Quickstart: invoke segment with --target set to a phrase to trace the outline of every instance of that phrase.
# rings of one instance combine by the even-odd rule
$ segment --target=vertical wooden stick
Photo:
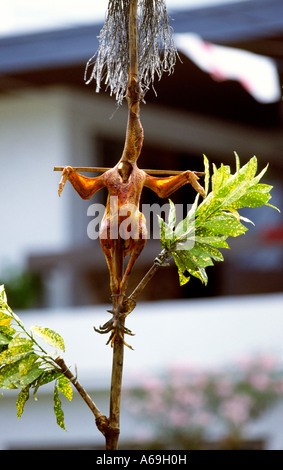
[[[120,430],[120,408],[121,400],[122,380],[124,353],[123,333],[121,336],[116,335],[114,340],[113,349],[112,375],[111,380],[110,403],[109,428],[106,436],[106,450],[117,450]],[[129,60],[130,64],[129,69],[129,84],[132,76],[134,75],[137,79],[138,68],[137,53],[137,18],[138,0],[131,0],[130,4],[129,19]],[[121,325],[124,326],[125,319],[120,318]],[[129,113],[130,111],[132,102],[128,101]],[[121,248],[121,255],[122,253],[122,246]],[[121,301],[118,305],[122,304]]]
[[[137,20],[138,0],[130,0],[129,23],[129,78],[134,75],[137,77],[138,71],[138,48],[137,43],[138,39],[137,34]]]

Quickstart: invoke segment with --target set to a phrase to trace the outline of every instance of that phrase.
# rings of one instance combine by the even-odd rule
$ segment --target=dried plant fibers
[[[96,91],[99,92],[103,81],[110,90],[110,95],[114,94],[118,104],[121,104],[126,95],[128,80],[129,58],[128,48],[129,40],[129,18],[130,0],[109,0],[106,21],[99,35],[99,49],[87,63],[85,73],[85,78],[87,85],[94,79],[96,83]],[[172,36],[172,29],[169,25],[165,0],[138,0],[138,80],[143,92],[153,85],[155,72],[159,80],[164,72],[172,73],[176,60],[177,53]],[[92,67],[91,73],[88,78],[88,71]]]

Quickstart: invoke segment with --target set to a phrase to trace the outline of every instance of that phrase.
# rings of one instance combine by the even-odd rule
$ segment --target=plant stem
[[[103,435],[106,435],[108,431],[108,420],[105,415],[102,414],[91,398],[67,366],[63,358],[58,356],[54,361],[59,367],[61,372],[65,377],[69,379],[83,399],[90,409],[95,417],[96,421],[97,428],[101,431]]]
[[[114,336],[111,385],[110,398],[110,410],[108,431],[106,435],[106,450],[117,450],[120,430],[120,410],[121,398],[122,380],[124,351],[124,333]],[[134,76],[137,81],[138,68],[137,45],[137,20],[138,0],[131,0],[129,8],[129,87]],[[134,97],[129,92],[128,97],[128,104],[129,116],[130,118]],[[123,315],[119,315],[119,321],[124,328],[125,318]],[[122,305],[118,301],[118,309]],[[135,106],[139,106],[138,102]]]
[[[164,249],[154,261],[153,264],[139,283],[134,290],[126,300],[130,303],[136,302],[135,301],[138,296],[146,286],[155,274],[157,270],[161,267],[166,260],[168,256],[168,252],[167,254]]]
[[[121,399],[122,377],[123,370],[124,348],[124,344],[121,338],[117,336],[114,341],[113,350],[112,375],[111,381],[110,404],[109,427],[108,434],[106,437],[106,450],[118,450],[118,442],[120,430],[120,407]],[[121,319],[120,322],[124,327],[124,320]]]

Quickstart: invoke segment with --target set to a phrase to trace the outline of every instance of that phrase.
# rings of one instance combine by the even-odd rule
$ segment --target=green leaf
[[[185,240],[189,237],[193,236],[195,232],[195,216],[198,204],[199,199],[199,195],[198,193],[185,219],[179,222],[175,229],[175,242],[180,243]]]
[[[15,362],[16,362],[31,353],[31,348],[32,350],[33,342],[30,340],[25,339],[27,338],[21,338],[17,337],[12,339],[9,343],[8,349],[7,349],[0,354],[0,365],[3,364],[9,364]]]
[[[66,430],[64,422],[64,414],[62,409],[61,402],[59,396],[59,392],[57,386],[55,382],[54,393],[54,410],[56,418],[57,424],[64,430]]]
[[[1,334],[5,335],[6,336],[11,339],[12,339],[13,336],[16,332],[17,331],[13,328],[9,326],[3,325],[4,326],[0,326],[0,330]]]
[[[52,346],[60,349],[64,351],[65,351],[65,347],[63,338],[56,332],[55,331],[48,328],[44,328],[40,326],[34,326],[30,328],[32,332],[33,332],[38,336],[43,338],[46,343]]]
[[[19,388],[15,385],[18,381],[19,377],[19,364],[17,363],[14,363],[6,365],[0,369],[0,388],[6,389],[10,389]]]
[[[196,243],[194,247],[188,252],[189,254],[190,259],[192,259],[199,269],[200,268],[205,268],[208,266],[212,266],[213,262],[210,256],[205,247],[205,245],[202,245],[198,243]]]
[[[204,160],[205,178],[204,183],[205,181],[204,187],[206,196],[207,196],[209,188],[210,173],[209,168],[209,162],[206,156],[204,154],[203,156]]]
[[[157,217],[160,229],[160,241],[163,248],[165,247],[165,223],[164,219],[157,214]]]
[[[17,336],[18,337],[13,338],[10,343],[9,345],[9,349],[12,350],[16,349],[20,352],[22,351],[26,351],[32,348],[34,343],[33,342],[33,341],[26,338],[21,338]]]
[[[213,173],[211,181],[212,181],[212,191],[213,191],[215,195],[221,187],[225,186],[225,185],[228,180],[230,176],[230,167],[226,165],[221,164],[220,168],[218,170],[214,163],[213,165]]]
[[[236,162],[236,173],[238,173],[240,169],[240,160],[238,155],[235,151],[234,153]]]
[[[2,310],[0,313],[0,326],[9,326],[12,320],[12,319],[9,315],[5,314]]]
[[[24,388],[23,388],[18,395],[17,402],[16,401],[17,411],[17,415],[20,420],[20,418],[24,410],[24,407],[26,403],[29,398],[29,386],[28,386]]]
[[[168,224],[169,228],[173,231],[173,230],[175,226],[176,218],[176,211],[174,203],[169,199],[170,208],[168,218]]]
[[[160,228],[160,240],[162,247],[168,250],[172,244],[174,240],[174,234],[173,229],[171,229],[169,225],[158,215],[157,214],[158,221]]]
[[[0,299],[7,304],[7,298],[5,290],[5,286],[4,285],[0,285]]]
[[[12,349],[8,349],[4,351],[0,354],[0,365],[14,363],[30,354],[31,352],[30,350],[21,352],[18,351],[22,351],[22,348],[14,348]]]
[[[199,230],[200,234],[195,236],[195,241],[201,243],[207,244],[218,248],[225,248],[229,249],[229,247],[226,241],[225,241],[227,237],[223,236],[204,236]]]
[[[243,223],[253,223],[252,221],[240,215],[238,210],[244,207],[249,207],[253,208],[265,205],[273,207],[269,202],[272,185],[258,183],[266,171],[266,166],[256,177],[257,167],[257,157],[252,157],[241,169],[239,156],[235,152],[236,166],[236,172],[232,175],[230,166],[221,164],[219,168],[212,164],[213,172],[211,179],[211,192],[207,195],[209,186],[209,162],[204,155],[205,179],[205,189],[207,196],[198,206],[198,195],[191,209],[184,220],[179,223],[173,232],[170,243],[163,243],[162,247],[172,254],[177,267],[181,284],[185,284],[193,275],[206,284],[207,280],[206,267],[213,265],[213,261],[223,261],[223,255],[217,248],[229,248],[226,240],[229,236],[236,237],[245,233],[248,229]],[[164,237],[167,229],[165,222],[161,231]],[[172,230],[173,224],[173,216],[170,220]]]
[[[44,370],[39,368],[39,365],[36,364],[36,365],[28,370],[26,374],[20,377],[19,382],[21,387],[24,387],[30,384],[31,384],[43,374]]]
[[[210,257],[205,264],[203,259],[198,259],[195,252],[193,252],[193,257],[188,249],[183,251],[172,252],[173,256],[176,265],[178,269],[179,279],[180,285],[186,284],[189,280],[191,275],[201,280],[202,282],[207,283],[207,276],[205,270],[198,264],[202,264],[205,266],[213,264]]]
[[[220,234],[222,235],[235,237],[240,235],[247,231],[247,228],[243,225],[234,217],[229,216],[223,213],[222,214],[210,219],[203,223],[203,227],[208,229],[216,235]]]
[[[39,357],[37,354],[33,353],[32,353],[27,356],[23,358],[20,362],[19,367],[19,376],[21,377],[27,374],[27,373],[34,363]]]
[[[269,201],[271,197],[269,193],[258,191],[254,188],[251,188],[245,192],[245,194],[238,199],[237,204],[233,204],[233,206],[237,206],[237,210],[238,209],[245,207],[260,207],[264,205]]]
[[[224,258],[221,252],[214,247],[210,246],[205,244],[206,245],[201,245],[204,251],[206,251],[208,255],[209,256],[214,260],[219,262],[224,260]]]
[[[181,253],[177,252],[173,252],[173,257],[176,265],[178,269],[179,281],[181,286],[184,285],[189,281],[190,277],[191,276],[185,274],[189,271],[188,270],[186,264],[187,263],[182,260],[182,256]]]
[[[73,391],[69,380],[68,380],[63,374],[59,376],[58,383],[58,389],[59,389],[61,393],[63,393],[66,398],[70,401],[72,400],[73,395]]]
[[[54,369],[52,369],[54,370],[44,371],[37,381],[34,387],[34,397],[37,392],[40,386],[42,386],[55,380],[59,377],[61,373]]]
[[[6,336],[1,333],[0,334],[0,345],[5,345],[10,343],[8,342],[12,341]]]

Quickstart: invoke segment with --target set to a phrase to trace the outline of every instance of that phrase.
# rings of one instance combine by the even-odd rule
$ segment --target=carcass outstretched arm
[[[144,185],[156,193],[160,198],[164,198],[168,197],[177,190],[186,184],[190,184],[201,196],[205,197],[205,193],[204,189],[198,182],[198,178],[196,174],[188,170],[178,175],[166,178],[161,178],[153,177],[147,174]]]
[[[96,192],[105,186],[105,179],[104,174],[97,177],[91,178],[83,176],[78,173],[70,166],[66,166],[62,172],[61,179],[59,184],[58,193],[60,197],[67,180],[69,180],[72,185],[82,199],[88,199],[92,197]]]

